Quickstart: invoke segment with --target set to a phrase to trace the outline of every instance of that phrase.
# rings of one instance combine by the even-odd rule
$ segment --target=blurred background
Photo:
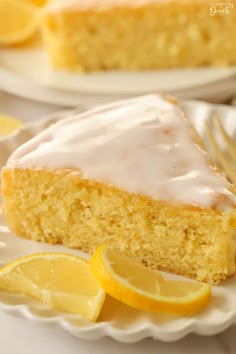
[[[55,0],[0,0],[0,112],[16,116],[26,121],[39,118],[48,113],[69,107],[79,107],[83,109],[107,102],[153,92],[162,92],[172,94],[181,99],[198,99],[210,102],[232,104],[236,95],[236,16],[235,1],[227,1],[213,2],[205,0],[138,1],[132,0],[119,0],[112,2],[105,0],[96,1],[78,0],[59,1]]]

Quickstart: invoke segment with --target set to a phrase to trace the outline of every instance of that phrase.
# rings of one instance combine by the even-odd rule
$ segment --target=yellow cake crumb
[[[170,204],[166,202],[157,201],[148,197],[137,195],[96,182],[82,178],[72,170],[55,170],[41,169],[37,170],[25,169],[10,169],[4,168],[2,173],[4,205],[4,214],[11,229],[18,235],[32,240],[48,242],[54,244],[61,243],[68,247],[81,249],[82,251],[91,253],[102,243],[109,245],[114,249],[131,258],[137,260],[154,269],[160,269],[180,274],[213,284],[218,283],[235,272],[235,243],[233,239],[233,231],[236,225],[236,212],[222,213],[212,209]]]
[[[45,42],[53,67],[57,69],[64,69],[74,71],[85,71],[118,69],[139,70],[148,70],[168,68],[195,67],[211,65],[220,66],[234,65],[236,61],[234,46],[236,42],[236,8],[229,8],[228,14],[211,16],[210,3],[204,0],[188,1],[184,0],[158,1],[153,0],[137,1],[115,1],[75,1],[60,5],[55,1],[49,4],[43,13],[42,20],[42,28]]]

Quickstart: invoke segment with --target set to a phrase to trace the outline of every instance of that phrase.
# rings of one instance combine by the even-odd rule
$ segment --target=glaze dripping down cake
[[[233,232],[236,225],[235,198],[231,191],[231,186],[210,163],[206,154],[198,144],[188,119],[173,99],[157,95],[148,95],[106,105],[56,123],[26,143],[15,151],[2,171],[3,208],[6,219],[11,229],[18,235],[29,239],[48,242],[54,244],[58,243],[90,253],[101,243],[107,244],[126,255],[143,263],[148,267],[169,271],[211,283],[218,283],[235,272],[235,244],[233,238]]]
[[[134,70],[150,70],[166,68],[196,67],[209,65],[224,66],[236,64],[236,4],[235,0],[225,3],[223,7],[214,2],[202,0],[90,0],[52,0],[44,10],[42,18],[42,30],[44,39],[53,67],[57,69],[64,69],[74,71],[88,71],[117,69]],[[219,15],[219,10],[228,12]]]

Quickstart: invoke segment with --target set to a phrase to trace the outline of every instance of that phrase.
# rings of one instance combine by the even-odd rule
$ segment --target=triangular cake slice
[[[100,243],[106,243],[118,251],[154,269],[161,269],[211,283],[218,283],[235,272],[235,246],[233,234],[236,223],[235,200],[230,185],[211,164],[207,155],[197,143],[189,121],[174,100],[160,95],[148,95],[103,106],[62,121],[52,126],[16,150],[10,158],[2,173],[3,208],[6,219],[11,229],[18,235],[29,239],[48,242],[54,244],[59,243],[91,253]]]

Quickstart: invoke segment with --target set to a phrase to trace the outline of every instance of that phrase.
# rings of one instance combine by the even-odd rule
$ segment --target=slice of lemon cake
[[[104,243],[130,257],[143,263],[149,267],[177,273],[211,283],[218,283],[235,272],[235,246],[233,235],[236,219],[235,198],[231,191],[231,186],[210,163],[207,155],[197,143],[189,121],[173,99],[159,95],[148,95],[106,105],[62,121],[52,126],[16,150],[10,158],[2,173],[3,208],[6,219],[11,229],[18,235],[29,239],[54,243],[59,243],[91,253],[100,244]]]
[[[44,9],[42,19],[42,28],[45,42],[53,67],[75,71],[88,71],[118,69],[139,70],[167,68],[194,67],[212,65],[223,66],[236,64],[236,53],[235,49],[236,37],[236,0],[224,4],[202,0],[81,0],[52,0]]]

